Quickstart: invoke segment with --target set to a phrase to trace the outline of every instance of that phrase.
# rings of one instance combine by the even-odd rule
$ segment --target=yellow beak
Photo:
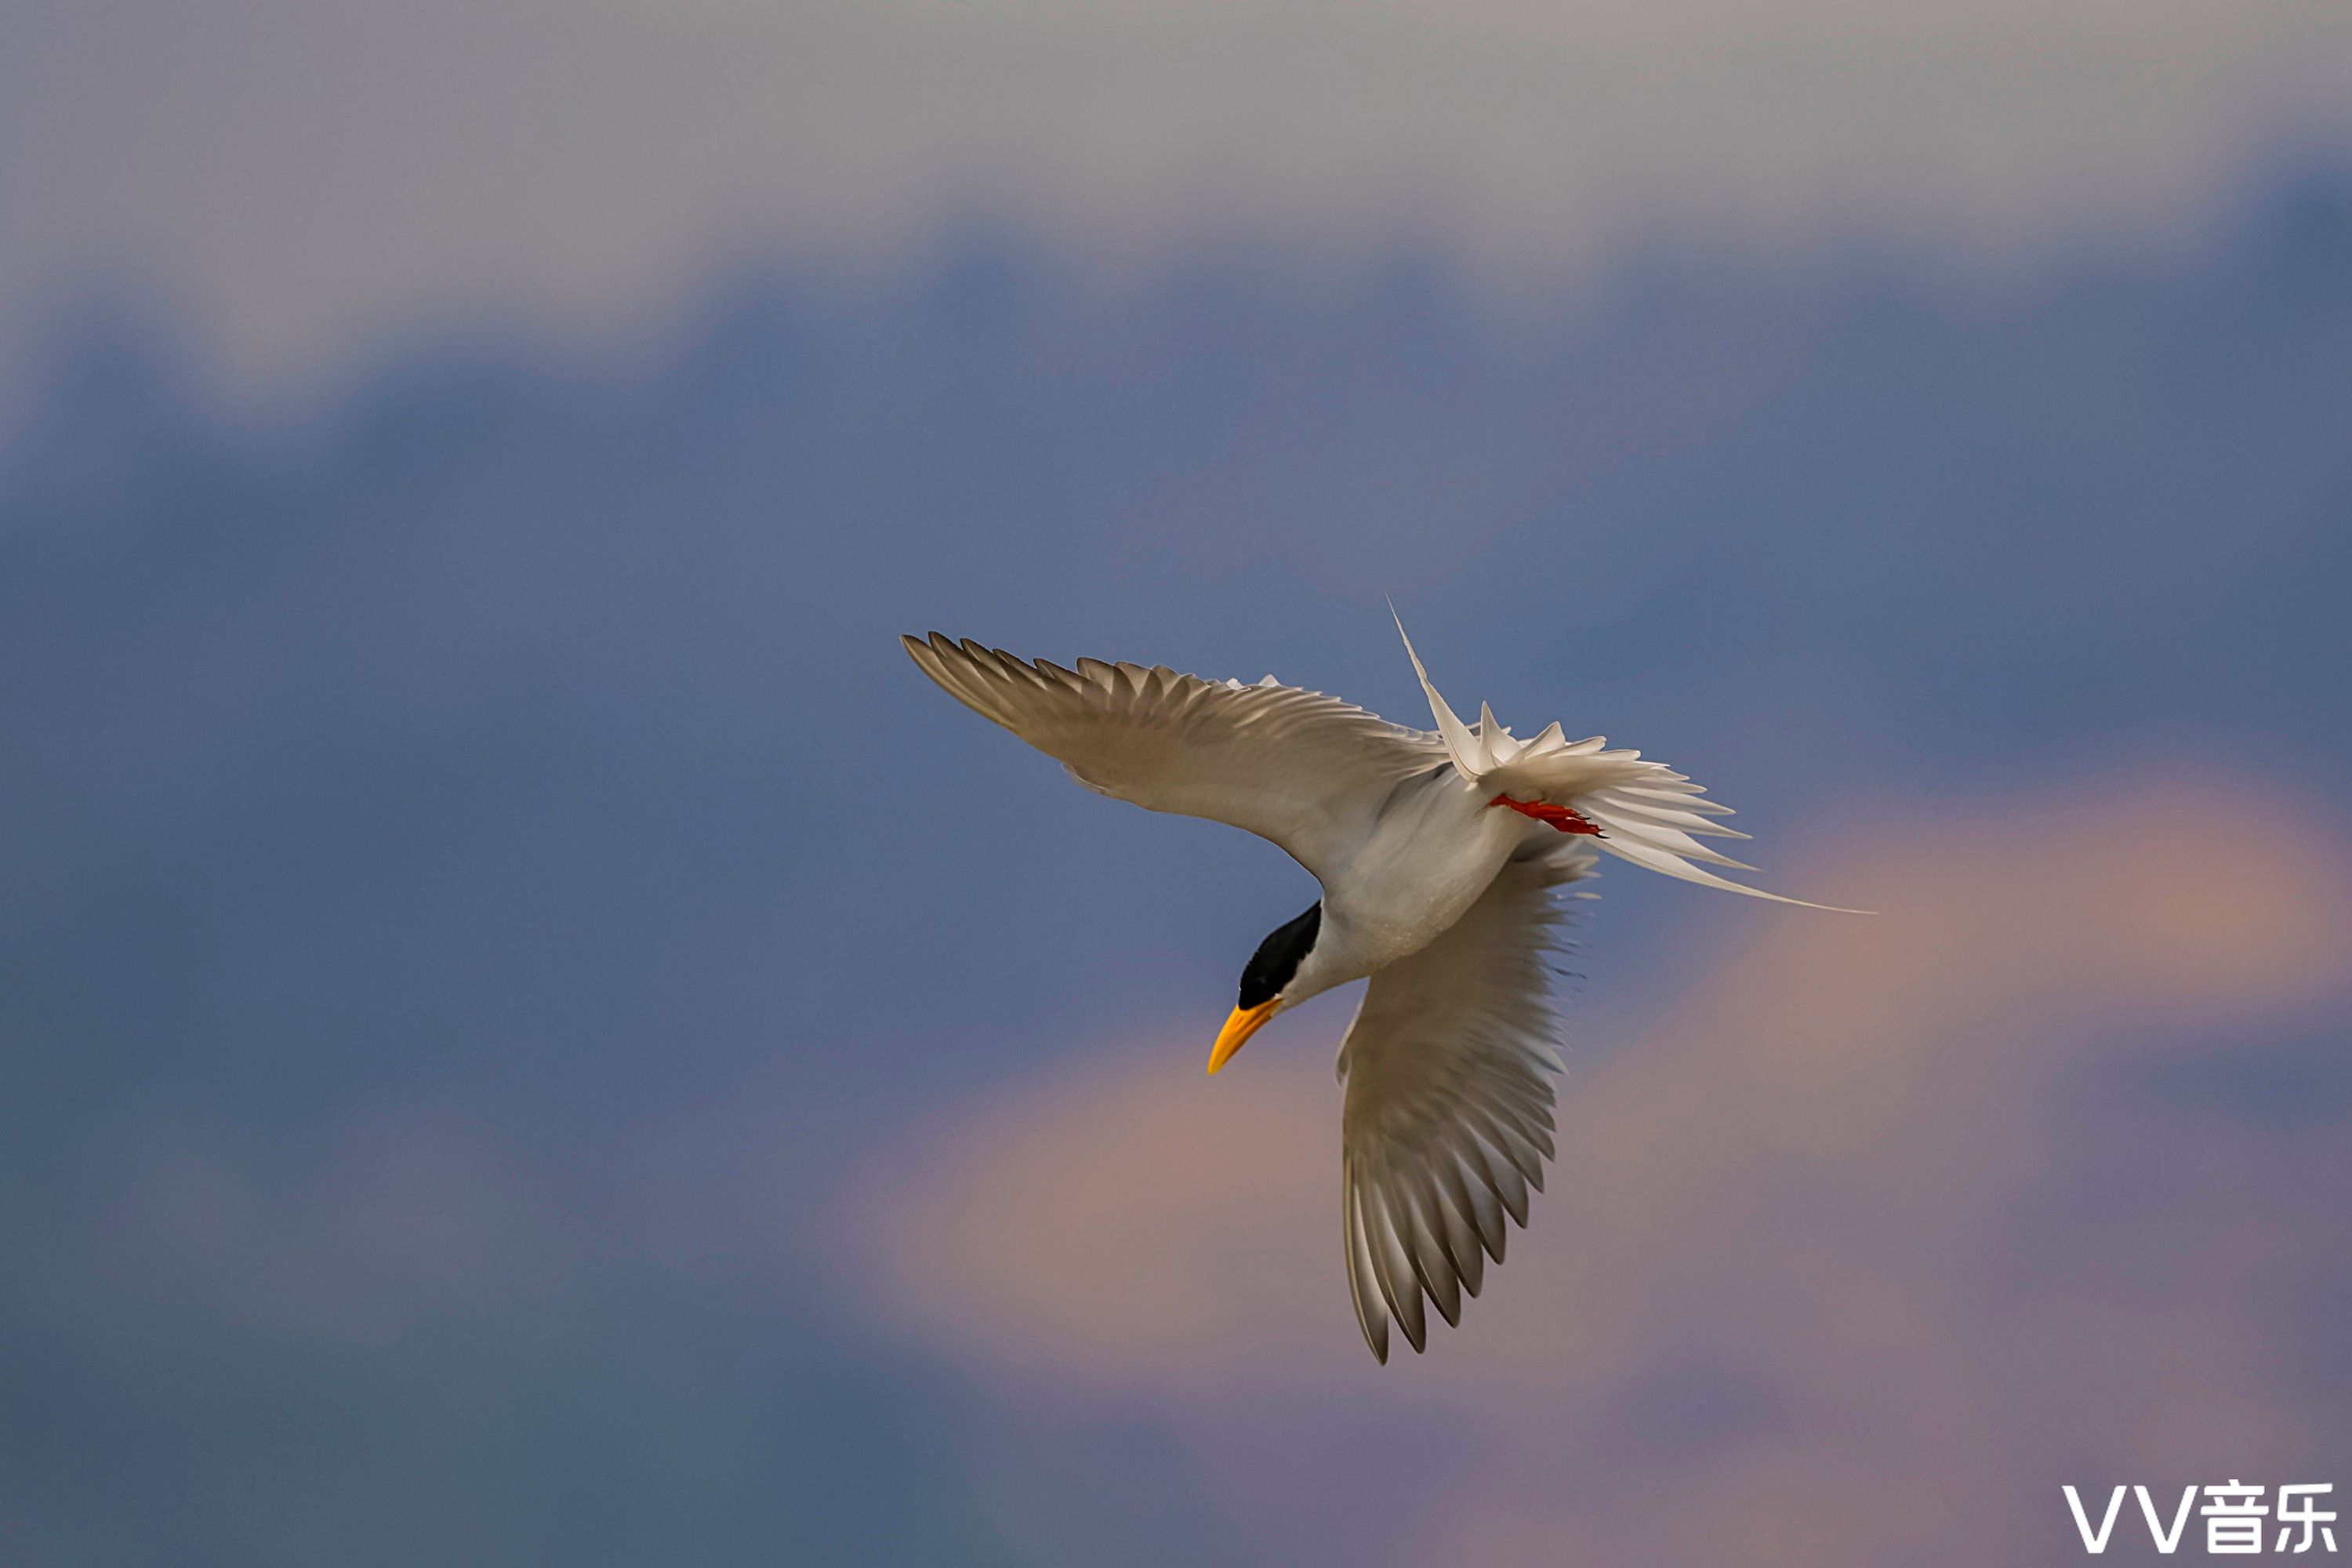
[[[1273,1016],[1278,1005],[1278,998],[1249,1008],[1236,1007],[1225,1022],[1213,1046],[1207,1070],[1210,1075],[1215,1074],[1234,1053]]]

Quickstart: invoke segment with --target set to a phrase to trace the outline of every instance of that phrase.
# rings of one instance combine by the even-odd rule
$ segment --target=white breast
[[[1492,809],[1449,765],[1401,786],[1391,797],[1361,847],[1339,872],[1325,881],[1326,931],[1318,947],[1330,943],[1329,960],[1341,963],[1355,978],[1416,952],[1454,924],[1482,894],[1527,833],[1527,820],[1512,813]]]

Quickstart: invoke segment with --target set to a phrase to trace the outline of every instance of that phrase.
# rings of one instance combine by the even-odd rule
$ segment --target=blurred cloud
[[[2281,1131],[2150,1093],[2150,1075],[2321,1010],[2341,1023],[2352,928],[2348,847],[2317,807],[2245,773],[2190,773],[1880,815],[1867,840],[1817,868],[1818,881],[1879,904],[1876,921],[1755,914],[1742,946],[1697,963],[1675,1002],[1623,1050],[1568,1082],[1553,1188],[1481,1300],[1421,1358],[1374,1369],[1349,1319],[1336,1249],[1337,1100],[1319,1038],[1262,1038],[1242,1073],[1205,1081],[1181,1048],[1023,1081],[933,1117],[868,1164],[840,1249],[882,1309],[1018,1402],[1107,1402],[1160,1411],[1215,1452],[1254,1403],[1357,1401],[1449,1414],[1484,1431],[1480,1461],[1432,1509],[1412,1562],[1480,1563],[2021,1560],[2066,1528],[2042,1503],[2084,1464],[2187,1479],[2309,1468],[2322,1456],[2329,1394],[2280,1352],[2279,1291],[2328,1258],[2352,1163],[2339,1122]],[[2222,850],[2183,830],[2225,800],[2235,829]],[[1326,1465],[1344,1467],[1349,1443],[1327,1437]]]
[[[148,0],[24,0],[0,16],[0,310],[18,331],[90,271],[150,280],[241,379],[281,375],[455,310],[626,338],[675,306],[679,276],[748,250],[867,265],[959,222],[1013,226],[1068,254],[1145,263],[1213,236],[1332,255],[1370,247],[1432,252],[1506,282],[1554,284],[1655,240],[1805,253],[1861,239],[1914,247],[1958,263],[2105,238],[2130,244],[2194,232],[2253,163],[2352,137],[2352,13],[2300,0],[1856,5],[1848,0],[1704,0],[1564,7],[1509,0],[1335,6],[1319,0],[1048,0],[990,7],[921,0],[760,6],[730,1],[336,6],[239,0],[194,10]]]
[[[0,1557],[16,1563],[349,1561],[1356,1563],[1540,1553],[1755,1560],[1723,1544],[1769,1525],[1785,1554],[1984,1563],[2000,1509],[2150,1455],[2204,1482],[2248,1452],[2338,1453],[2352,1425],[2352,1279],[2337,1236],[2352,1057],[2315,944],[2337,940],[2347,704],[2352,187],[2325,174],[2276,186],[2228,247],[2175,273],[2093,260],[1966,302],[1908,263],[1653,256],[1526,321],[1423,257],[1195,248],[1143,286],[1109,288],[1064,254],[969,236],[898,275],[836,289],[794,264],[743,276],[625,374],[499,341],[408,346],[283,428],[252,428],[136,322],[100,311],[68,340],[0,478]],[[1886,907],[1885,930],[1836,929],[1621,874],[1590,931],[1570,1169],[1463,1331],[1377,1379],[1356,1344],[1332,1245],[1333,1008],[1255,1044],[1238,1077],[1199,1074],[1248,939],[1307,900],[1303,873],[1246,837],[1096,799],[920,680],[893,634],[935,625],[1048,656],[1132,655],[1250,679],[1267,669],[1409,716],[1419,700],[1377,595],[1394,591],[1448,689],[1654,749],[1739,805],[1777,886]],[[1108,1273],[919,1184],[954,1173],[1099,1246]],[[110,39],[216,77],[238,31],[173,30]],[[1883,1551],[1896,1512],[1964,1506],[1952,1551]]]

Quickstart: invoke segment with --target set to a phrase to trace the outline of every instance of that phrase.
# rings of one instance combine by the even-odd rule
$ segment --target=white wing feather
[[[1091,789],[1153,810],[1219,820],[1268,838],[1318,875],[1345,863],[1377,818],[1378,809],[1399,780],[1444,763],[1436,737],[1398,726],[1337,699],[1265,679],[1255,685],[1212,681],[1165,668],[1080,659],[1076,670],[934,635],[901,639],[918,665],[953,697],[1063,763],[1073,776]]]
[[[1563,916],[1551,889],[1589,874],[1593,858],[1581,842],[1531,840],[1456,924],[1418,952],[1374,973],[1341,1048],[1338,1066],[1343,1083],[1343,1221],[1349,1280],[1360,1324],[1377,1359],[1386,1362],[1392,1320],[1417,1352],[1426,1343],[1425,1300],[1451,1323],[1458,1322],[1463,1296],[1479,1293],[1486,1258],[1504,1259],[1507,1221],[1526,1226],[1530,1191],[1541,1190],[1543,1162],[1553,1154],[1553,1078],[1560,1069],[1548,965]]]

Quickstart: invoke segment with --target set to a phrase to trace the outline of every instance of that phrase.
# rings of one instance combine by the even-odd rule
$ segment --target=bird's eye
[[[1239,1005],[1244,1008],[1257,1006],[1279,994],[1296,975],[1305,957],[1313,946],[1321,923],[1320,901],[1275,931],[1264,940],[1245,967],[1241,980]]]

